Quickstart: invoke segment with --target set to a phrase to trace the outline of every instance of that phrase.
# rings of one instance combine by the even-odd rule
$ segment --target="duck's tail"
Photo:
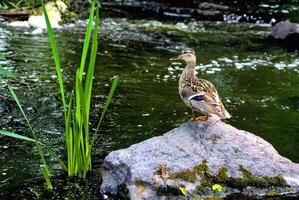
[[[224,117],[221,119],[227,119],[231,118],[230,112],[229,114],[228,112],[225,108],[224,110]]]
[[[231,117],[230,113],[226,110],[222,102],[220,102],[220,107],[219,105],[220,109],[218,109],[217,115],[222,119],[226,119],[231,118]]]
[[[221,119],[227,119],[231,118],[231,114],[230,116],[229,111],[228,113],[224,106],[222,102],[221,103],[222,116]]]

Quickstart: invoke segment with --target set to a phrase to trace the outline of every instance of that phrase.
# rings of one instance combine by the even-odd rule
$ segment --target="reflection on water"
[[[255,133],[268,141],[283,155],[298,163],[299,137],[299,111],[299,59],[297,53],[288,53],[277,47],[269,46],[264,38],[269,32],[268,28],[243,24],[233,24],[198,22],[172,24],[146,20],[134,20],[105,18],[101,24],[100,45],[95,72],[94,107],[92,113],[92,123],[94,128],[108,91],[111,77],[117,74],[122,78],[119,87],[104,123],[95,150],[95,159],[100,160],[106,153],[164,133],[190,119],[190,111],[182,102],[178,95],[178,79],[184,64],[177,62],[170,63],[169,59],[179,53],[181,48],[188,46],[196,50],[198,61],[197,68],[198,76],[208,79],[214,83],[232,116],[227,122],[239,128]],[[4,54],[7,60],[0,63],[5,67],[15,71],[18,78],[10,81],[24,106],[32,124],[42,141],[52,145],[59,152],[63,152],[63,138],[62,109],[51,51],[46,34],[35,35],[5,27],[0,27],[0,53]],[[39,157],[30,144],[0,136],[0,187],[16,185],[38,173]],[[71,92],[75,72],[80,62],[81,49],[84,37],[84,21],[57,32],[57,36],[67,91]],[[0,127],[31,136],[19,112],[5,89],[1,87],[0,107]],[[56,162],[48,155],[52,163]],[[54,165],[53,170],[60,166]]]

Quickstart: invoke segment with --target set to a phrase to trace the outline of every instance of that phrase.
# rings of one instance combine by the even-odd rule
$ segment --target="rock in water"
[[[272,29],[270,36],[273,40],[275,42],[291,50],[294,50],[299,49],[299,24],[288,22],[290,21],[284,21],[277,23]]]
[[[234,194],[266,196],[276,196],[291,194],[296,194],[299,190],[299,165],[279,155],[272,145],[256,135],[235,128],[218,120],[211,119],[204,122],[188,122],[183,124],[179,127],[161,136],[152,138],[124,149],[114,151],[107,155],[104,161],[103,180],[101,187],[101,192],[106,194],[111,193],[117,193],[119,187],[124,185],[128,188],[130,198],[134,200],[141,199],[173,199],[184,199],[185,194],[191,199],[196,199],[200,196],[209,197],[226,197]]]
[[[67,11],[67,6],[63,1],[59,0],[58,0],[54,2],[48,2],[45,4],[45,8],[47,11],[48,15],[52,28],[61,28],[60,24],[62,23],[62,14],[65,14]],[[27,21],[15,21],[11,22],[7,25],[17,27],[25,27],[27,28],[32,27],[37,29],[32,32],[32,34],[35,34],[42,33],[41,29],[46,29],[47,27],[44,14],[42,13],[43,14],[33,15],[29,16],[28,19]],[[21,8],[19,11],[17,10],[14,12],[22,12]],[[34,14],[39,13],[32,9],[32,12],[37,12]],[[29,13],[26,9],[26,13],[29,15]],[[14,10],[10,11],[13,12]],[[0,14],[1,16],[1,11]]]

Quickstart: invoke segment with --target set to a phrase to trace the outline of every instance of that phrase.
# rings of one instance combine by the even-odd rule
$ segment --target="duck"
[[[179,94],[181,98],[186,105],[192,109],[192,115],[191,119],[194,120],[206,121],[210,116],[215,116],[221,119],[226,119],[232,117],[229,113],[225,108],[219,97],[218,92],[215,87],[210,81],[197,77],[195,73],[196,59],[195,51],[191,48],[186,48],[182,50],[180,55],[174,58],[171,58],[172,61],[176,60],[180,60],[185,61],[187,65],[182,72],[179,81]],[[202,116],[196,117],[196,111],[205,114]]]

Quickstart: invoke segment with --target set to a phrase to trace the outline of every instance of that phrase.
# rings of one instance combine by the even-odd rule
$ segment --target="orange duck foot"
[[[206,116],[201,116],[194,118],[194,120],[207,121],[208,119],[208,115],[204,115]]]
[[[196,120],[196,115],[194,110],[192,108],[192,116],[190,120],[193,121],[191,120]]]

